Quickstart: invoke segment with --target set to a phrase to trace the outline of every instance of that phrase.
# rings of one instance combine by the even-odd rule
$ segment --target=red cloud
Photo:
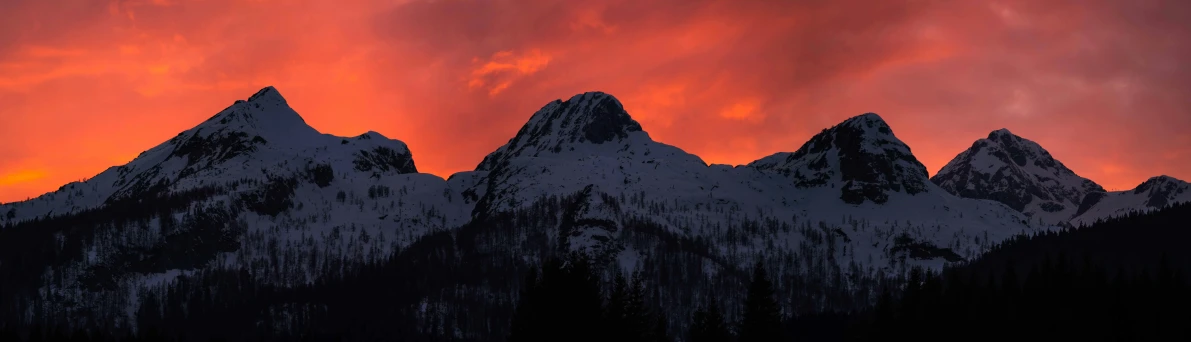
[[[1191,155],[1191,73],[1184,64],[1191,56],[1190,2],[1174,0],[943,1],[691,0],[630,1],[480,0],[380,0],[327,3],[254,0],[77,2],[20,0],[1,2],[0,50],[0,175],[44,173],[43,177],[0,186],[0,202],[21,199],[94,174],[178,133],[265,85],[276,85],[311,125],[325,132],[351,136],[371,129],[410,143],[420,169],[441,175],[473,168],[484,155],[509,139],[534,111],[551,100],[594,89],[615,94],[656,140],[673,144],[715,163],[744,163],[776,151],[792,151],[816,132],[847,117],[869,111],[880,113],[932,172],[987,132],[1004,127],[1042,144],[1072,169],[1111,188],[1130,188],[1151,175],[1164,174],[1191,180],[1191,158],[1169,157]]]

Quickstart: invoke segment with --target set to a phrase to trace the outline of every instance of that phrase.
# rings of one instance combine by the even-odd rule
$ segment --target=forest
[[[752,341],[1001,340],[1019,338],[1106,341],[1183,341],[1191,339],[1191,297],[1185,276],[1191,264],[1191,251],[1180,246],[1191,237],[1191,204],[1179,204],[1149,213],[1137,213],[1079,228],[1011,238],[978,259],[950,264],[941,271],[914,269],[903,284],[890,282],[878,288],[873,305],[849,311],[790,312],[780,306],[783,288],[777,287],[761,261],[748,270],[740,294],[704,293],[705,302],[682,321],[668,320],[657,282],[640,271],[629,274],[601,270],[597,263],[581,253],[556,255],[530,267],[506,259],[503,269],[479,265],[496,264],[474,251],[456,255],[462,234],[436,233],[386,259],[352,270],[340,278],[326,278],[307,286],[283,288],[257,284],[246,271],[210,271],[183,278],[167,286],[162,295],[146,292],[137,309],[137,331],[92,328],[58,329],[50,323],[0,328],[0,341],[389,341],[501,340],[506,341]],[[493,301],[466,290],[502,273],[513,272],[523,275],[514,288],[489,287],[512,293],[504,305],[489,305]],[[418,289],[439,288],[438,301],[428,301]],[[494,332],[487,336],[463,334],[467,331]]]

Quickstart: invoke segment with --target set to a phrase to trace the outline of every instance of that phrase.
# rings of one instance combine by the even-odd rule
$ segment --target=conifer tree
[[[668,333],[668,326],[665,314],[660,312],[656,316],[656,322],[654,325],[654,331],[652,337],[652,342],[671,342],[672,340]]]
[[[541,318],[543,311],[540,284],[539,271],[537,267],[532,267],[529,271],[523,283],[523,287],[512,321],[509,341],[535,341],[540,340],[542,331],[538,328],[542,325]]]
[[[893,333],[892,328],[894,326],[895,312],[892,294],[888,286],[883,286],[880,296],[879,296],[874,309],[875,313],[874,319],[870,333],[869,339],[876,339],[877,336],[884,336],[888,337]]]
[[[34,324],[29,330],[27,341],[32,342],[42,342],[46,341],[42,327],[38,324]]]
[[[694,313],[693,321],[688,332],[688,340],[692,342],[727,342],[731,341],[731,335],[717,304],[712,300],[709,304],[706,309],[700,309]]]
[[[526,281],[528,285],[521,304],[518,308],[511,329],[509,341],[599,341],[607,339],[604,311],[598,280],[586,255],[579,253],[572,253],[564,260],[553,259],[545,263],[542,268],[540,279],[534,282],[532,274]]]
[[[567,260],[564,275],[565,277],[560,286],[552,290],[552,298],[554,303],[563,304],[560,308],[552,312],[553,317],[559,317],[554,326],[561,334],[550,340],[591,341],[606,341],[605,333],[600,323],[604,312],[602,296],[598,277],[593,270],[588,256],[583,253],[571,253]]]
[[[606,303],[605,308],[605,321],[607,325],[606,332],[612,340],[627,340],[628,336],[628,323],[626,320],[626,314],[628,298],[628,286],[625,277],[617,270],[613,283],[613,287]]]
[[[653,320],[652,316],[646,308],[645,299],[644,276],[639,272],[634,272],[631,287],[629,288],[625,311],[625,317],[627,332],[629,339],[625,341],[647,341],[652,333],[651,324]]]
[[[745,302],[742,321],[740,325],[739,342],[767,342],[784,340],[784,332],[780,308],[774,296],[774,290],[762,263],[758,260],[753,271],[753,277]]]
[[[4,326],[4,328],[0,329],[0,341],[20,341],[20,336],[18,332],[14,328],[11,324],[9,324]]]

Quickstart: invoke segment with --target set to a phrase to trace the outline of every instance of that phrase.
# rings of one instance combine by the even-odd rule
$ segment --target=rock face
[[[570,203],[565,207],[559,227],[559,245],[565,250],[583,252],[597,260],[606,262],[612,260],[623,248],[617,239],[620,233],[622,212],[620,207],[616,200],[609,195],[600,191],[593,185],[589,185],[575,195]]]
[[[601,92],[589,92],[573,96],[566,101],[556,100],[549,103],[533,114],[512,139],[484,158],[474,172],[486,175],[486,192],[475,209],[477,215],[509,210],[529,204],[543,196],[566,196],[577,192],[592,184],[609,193],[617,193],[637,185],[649,188],[652,183],[668,186],[665,179],[667,172],[680,174],[701,171],[707,167],[701,159],[672,146],[654,142],[636,121],[632,119],[615,97]]]
[[[778,173],[792,178],[798,188],[821,187],[839,183],[841,199],[850,204],[858,204],[868,201],[879,204],[888,202],[890,192],[903,192],[909,194],[916,194],[927,191],[928,175],[926,168],[913,156],[909,147],[895,137],[892,130],[881,117],[873,113],[867,113],[847,120],[818,134],[796,151],[792,153],[783,152],[772,155],[749,164],[749,166],[763,171]]]
[[[320,165],[342,172],[355,170],[377,179],[386,176],[416,173],[412,154],[404,142],[389,139],[372,131],[355,138],[337,137],[319,133],[294,112],[275,88],[265,87],[246,100],[239,100],[207,120],[167,141],[144,152],[126,165],[113,167],[86,181],[67,184],[62,189],[26,202],[12,203],[5,206],[15,212],[11,220],[20,221],[47,215],[64,215],[95,208],[124,199],[153,197],[235,182],[264,181],[303,172]]]
[[[179,275],[198,270],[248,269],[259,282],[278,284],[308,282],[328,268],[380,259],[428,234],[465,224],[475,203],[462,195],[479,181],[466,175],[447,181],[429,174],[418,174],[410,151],[404,143],[371,131],[356,137],[340,137],[319,133],[290,108],[276,88],[266,87],[245,100],[238,100],[209,119],[144,152],[127,164],[113,167],[85,181],[66,184],[58,190],[27,201],[0,205],[0,233],[21,235],[21,242],[0,238],[0,268],[12,260],[36,259],[38,254],[20,255],[26,251],[50,250],[61,239],[73,241],[62,254],[43,265],[56,271],[60,280],[46,290],[77,303],[135,303],[138,288],[172,280]],[[63,301],[49,300],[47,308],[64,312],[96,308],[84,304],[69,309]],[[41,273],[6,273],[36,284]],[[276,271],[279,264],[301,265],[301,272]],[[123,315],[123,309],[96,313],[100,318]]]
[[[477,166],[476,171],[491,171],[499,168],[513,158],[528,156],[538,157],[543,153],[559,154],[565,151],[574,151],[576,144],[598,144],[611,143],[628,138],[631,133],[642,132],[641,126],[629,116],[619,101],[613,96],[600,92],[589,92],[577,95],[565,101],[556,100],[548,104],[535,113],[508,143],[490,154]]]
[[[1075,226],[1089,225],[1099,220],[1128,214],[1134,212],[1146,212],[1162,208],[1170,205],[1191,201],[1191,183],[1163,175],[1150,178],[1131,190],[1126,191],[1090,193],[1084,199],[1075,217],[1071,220],[1071,224]]]
[[[987,138],[978,140],[968,149],[958,155],[930,180],[948,192],[961,197],[995,200],[1031,217],[1031,222],[1052,225],[1078,226],[1090,224],[1099,220],[1136,212],[1143,212],[1158,209],[1168,205],[1191,200],[1191,187],[1186,182],[1167,176],[1153,177],[1129,191],[1106,192],[1104,188],[1090,180],[1079,176],[1053,157],[1037,143],[1013,134],[1004,128],[990,133]]]
[[[593,91],[546,104],[505,144],[491,153],[472,171],[456,173],[446,180],[418,172],[407,145],[373,132],[354,137],[329,136],[310,128],[271,86],[121,166],[30,201],[0,205],[0,224],[27,237],[20,244],[0,238],[0,267],[43,254],[5,254],[27,244],[34,251],[61,249],[59,241],[72,241],[70,253],[20,274],[32,283],[54,280],[47,297],[33,300],[62,315],[90,310],[103,320],[127,319],[128,308],[90,307],[66,303],[124,303],[135,307],[139,291],[160,288],[180,275],[222,270],[247,270],[254,281],[279,286],[311,283],[399,252],[417,266],[476,271],[465,276],[430,271],[418,277],[440,277],[416,286],[473,280],[463,287],[418,289],[425,303],[401,309],[412,317],[467,307],[442,296],[448,293],[462,295],[473,305],[495,307],[516,302],[512,292],[526,267],[560,252],[583,251],[621,272],[640,271],[662,291],[674,323],[686,320],[702,298],[681,293],[744,293],[730,287],[758,260],[774,266],[774,279],[807,279],[798,295],[810,298],[843,289],[864,291],[879,278],[899,274],[911,266],[942,267],[944,263],[974,257],[1002,239],[1043,228],[1028,223],[1022,214],[996,201],[955,197],[929,181],[926,170],[885,121],[873,113],[855,116],[819,133],[794,152],[778,153],[744,166],[711,165],[679,148],[654,141],[613,96]],[[65,277],[51,280],[43,271],[48,268]]]
[[[1075,216],[1086,196],[1093,193],[1101,193],[1105,191],[1101,186],[1088,179],[1081,177],[1051,156],[1049,152],[1036,143],[1013,134],[1006,129],[990,132],[987,138],[978,140],[968,149],[958,155],[930,180],[951,193],[962,197],[995,200],[1046,224],[1056,224],[1065,222]]]

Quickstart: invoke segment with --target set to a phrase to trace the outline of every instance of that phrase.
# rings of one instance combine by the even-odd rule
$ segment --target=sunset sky
[[[1074,171],[1111,189],[1126,189],[1160,173],[1191,181],[1191,1],[1104,0],[914,1],[886,0],[600,0],[353,0],[349,1],[211,0],[2,0],[0,27],[0,202],[24,200],[123,163],[267,85],[274,85],[310,125],[325,133],[353,136],[372,129],[410,145],[420,171],[443,176],[474,168],[484,156],[508,140],[534,111],[552,100],[595,89],[613,94],[656,140],[680,147],[712,163],[742,164],[778,151],[793,151],[816,132],[862,112],[878,112],[932,173],[988,132],[1003,127],[1041,144]]]

